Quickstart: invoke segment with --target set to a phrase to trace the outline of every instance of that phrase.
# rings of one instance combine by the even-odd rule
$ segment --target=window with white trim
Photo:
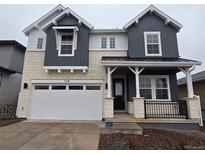
[[[156,95],[156,99],[168,99],[168,90],[167,79],[165,78],[156,78],[155,81],[155,85]]]
[[[37,43],[37,49],[42,49],[43,47],[43,38],[38,38]]]
[[[110,47],[111,49],[115,48],[115,37],[110,37]]]
[[[161,41],[160,32],[144,32],[145,49],[145,55],[148,56],[160,56],[162,55],[161,48]]]
[[[105,49],[106,47],[107,49],[107,38],[106,37],[102,37],[101,40],[101,48]]]
[[[70,33],[63,33],[61,36],[60,51],[60,56],[64,56],[73,55],[73,33],[69,32]]]
[[[152,99],[152,92],[151,83],[151,79],[149,78],[140,78],[139,82],[140,84],[140,95],[141,97],[145,97],[147,99]]]
[[[156,100],[170,100],[170,95],[169,80],[168,76],[160,76],[162,77],[154,76],[149,77],[147,76],[140,76],[139,82],[140,90],[140,95],[141,97],[145,97],[145,99]]]

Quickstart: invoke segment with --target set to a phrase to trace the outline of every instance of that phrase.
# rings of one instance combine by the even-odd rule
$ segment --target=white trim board
[[[88,67],[86,66],[44,66],[43,69],[48,70],[59,70],[57,69],[64,70],[68,70],[72,69],[75,70],[79,70],[88,69]]]
[[[54,8],[46,14],[40,18],[36,21],[34,22],[23,30],[23,33],[26,35],[28,35],[29,32],[32,28],[37,26],[38,24],[39,23],[47,18],[47,17],[53,13],[58,10],[63,10],[66,8],[60,4]]]
[[[34,84],[55,84],[53,83],[58,84],[101,84],[104,82],[101,80],[31,80],[31,83]]]
[[[178,29],[181,29],[182,27],[182,25],[178,22],[163,12],[154,6],[152,5],[151,5],[148,7],[138,15],[126,24],[124,25],[124,29],[126,29],[135,22],[138,23],[140,18],[146,14],[146,13],[150,11],[153,12],[154,12],[158,15],[165,20],[165,24],[169,23],[170,22],[174,24]]]
[[[124,67],[130,66],[147,67],[192,67],[194,65],[201,65],[201,62],[168,62],[154,61],[156,62],[148,61],[101,61],[101,65],[108,66],[126,66]]]

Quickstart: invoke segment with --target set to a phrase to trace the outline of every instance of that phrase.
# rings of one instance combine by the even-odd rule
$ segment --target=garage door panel
[[[34,90],[32,93],[29,112],[29,118],[32,119],[52,119],[73,120],[102,120],[102,91],[100,90],[87,90],[83,89],[85,90]]]

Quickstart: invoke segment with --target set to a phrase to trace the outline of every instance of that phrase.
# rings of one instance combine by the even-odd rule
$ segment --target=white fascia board
[[[61,84],[59,83],[63,84],[67,83],[74,84],[102,84],[102,80],[32,80],[31,83],[34,84]]]
[[[67,7],[64,11],[59,14],[54,18],[45,24],[42,28],[43,29],[44,29],[50,25],[51,24],[55,22],[56,22],[56,20],[63,16],[65,14],[69,14],[69,13],[75,17],[80,21],[84,23],[85,25],[91,29],[93,29],[93,26],[79,16],[69,8]]]
[[[123,33],[127,32],[123,29],[94,29],[89,32],[91,33]]]
[[[53,26],[53,29],[77,29],[79,27],[75,26]]]
[[[40,22],[46,18],[50,15],[57,10],[61,9],[62,10],[66,9],[65,8],[65,7],[59,4],[59,5],[54,8],[46,14],[30,25],[23,30],[23,33],[26,35],[28,35],[28,32]]]
[[[180,29],[182,28],[182,25],[178,22],[163,12],[154,6],[152,5],[151,5],[147,8],[134,18],[125,25],[124,24],[124,29],[126,29],[135,22],[139,23],[138,22],[138,20],[147,13],[147,12],[152,11],[156,12],[158,15],[164,19],[165,19],[165,22],[171,22],[175,25]]]
[[[143,62],[135,61],[137,62],[133,61],[105,61],[107,62],[103,61],[102,60],[101,65],[108,66],[132,66],[149,67],[192,67],[194,65],[201,65],[201,62],[153,62],[141,61]]]
[[[48,70],[59,70],[57,69],[64,70],[72,70],[70,69],[75,70],[85,70],[83,69],[87,70],[89,68],[86,66],[44,66],[43,69]]]

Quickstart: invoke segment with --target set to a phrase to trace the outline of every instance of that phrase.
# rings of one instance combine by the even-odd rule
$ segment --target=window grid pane
[[[148,54],[159,54],[159,45],[151,44],[147,44],[147,50]]]
[[[43,38],[38,38],[37,45],[37,49],[42,49],[43,45]]]
[[[110,40],[110,48],[115,48],[115,37],[111,37]]]
[[[69,34],[67,35],[62,35],[61,40],[61,54],[72,54],[73,50],[73,34]]]
[[[107,39],[105,38],[101,38],[101,48],[107,48]]]
[[[159,42],[159,35],[157,34],[146,34],[146,39],[147,43],[146,41],[147,49],[147,53],[150,54],[159,54],[160,53],[159,49],[160,51],[159,47],[160,49]]]

